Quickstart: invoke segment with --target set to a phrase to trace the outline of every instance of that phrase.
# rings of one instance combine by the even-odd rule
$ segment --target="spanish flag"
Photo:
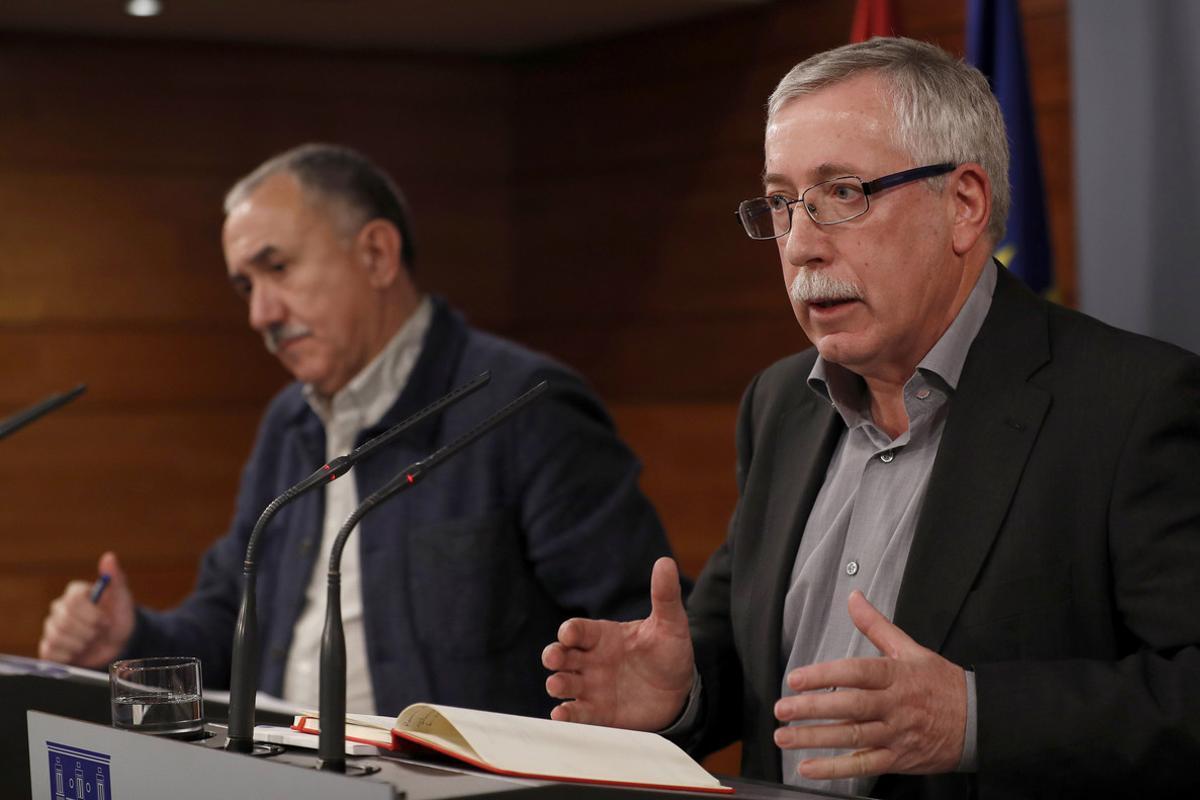
[[[851,29],[851,43],[862,42],[877,36],[888,37],[898,35],[896,16],[890,0],[858,0],[856,7]]]

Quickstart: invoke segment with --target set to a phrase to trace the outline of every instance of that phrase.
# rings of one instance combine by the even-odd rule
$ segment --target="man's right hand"
[[[645,730],[659,730],[672,724],[682,711],[693,682],[694,658],[687,616],[684,610],[677,568],[671,558],[660,558],[654,565],[651,582],[651,614],[647,619],[621,623],[601,620],[569,619],[559,628],[558,641],[545,647],[542,659],[544,666],[554,672],[546,681],[548,695],[565,700],[552,711],[552,719]]]
[[[123,572],[114,553],[106,552],[99,558],[98,573],[110,575],[110,582],[98,603],[92,604],[90,597],[92,584],[84,581],[70,581],[61,597],[53,601],[44,624],[38,650],[39,658],[94,668],[104,667],[121,653],[132,634],[135,620],[134,602]]]

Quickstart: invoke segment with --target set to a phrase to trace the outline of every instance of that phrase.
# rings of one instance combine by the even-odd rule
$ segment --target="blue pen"
[[[92,604],[98,603],[111,580],[110,574],[101,574],[91,588],[89,598]]]

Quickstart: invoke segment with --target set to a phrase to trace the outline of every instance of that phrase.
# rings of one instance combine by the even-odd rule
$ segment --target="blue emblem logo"
[[[50,800],[109,800],[113,799],[109,755],[53,742],[47,741],[50,777]]]

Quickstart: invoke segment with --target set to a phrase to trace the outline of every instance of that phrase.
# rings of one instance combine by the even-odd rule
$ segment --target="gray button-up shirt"
[[[968,351],[989,310],[996,280],[995,269],[988,263],[953,323],[919,364],[902,391],[909,428],[894,439],[877,427],[871,418],[869,396],[863,379],[845,368],[818,358],[808,380],[810,388],[833,406],[846,425],[805,526],[784,607],[781,663],[786,667],[781,696],[795,694],[786,686],[786,673],[803,665],[847,658],[879,656],[878,650],[855,627],[846,608],[850,593],[857,588],[889,619],[893,618],[900,585],[949,408]],[[784,750],[782,762],[783,782],[849,794],[869,792],[873,778],[810,782],[795,772],[800,760],[843,752],[831,750]],[[969,675],[967,741],[960,768],[971,768],[974,760],[974,684]]]

